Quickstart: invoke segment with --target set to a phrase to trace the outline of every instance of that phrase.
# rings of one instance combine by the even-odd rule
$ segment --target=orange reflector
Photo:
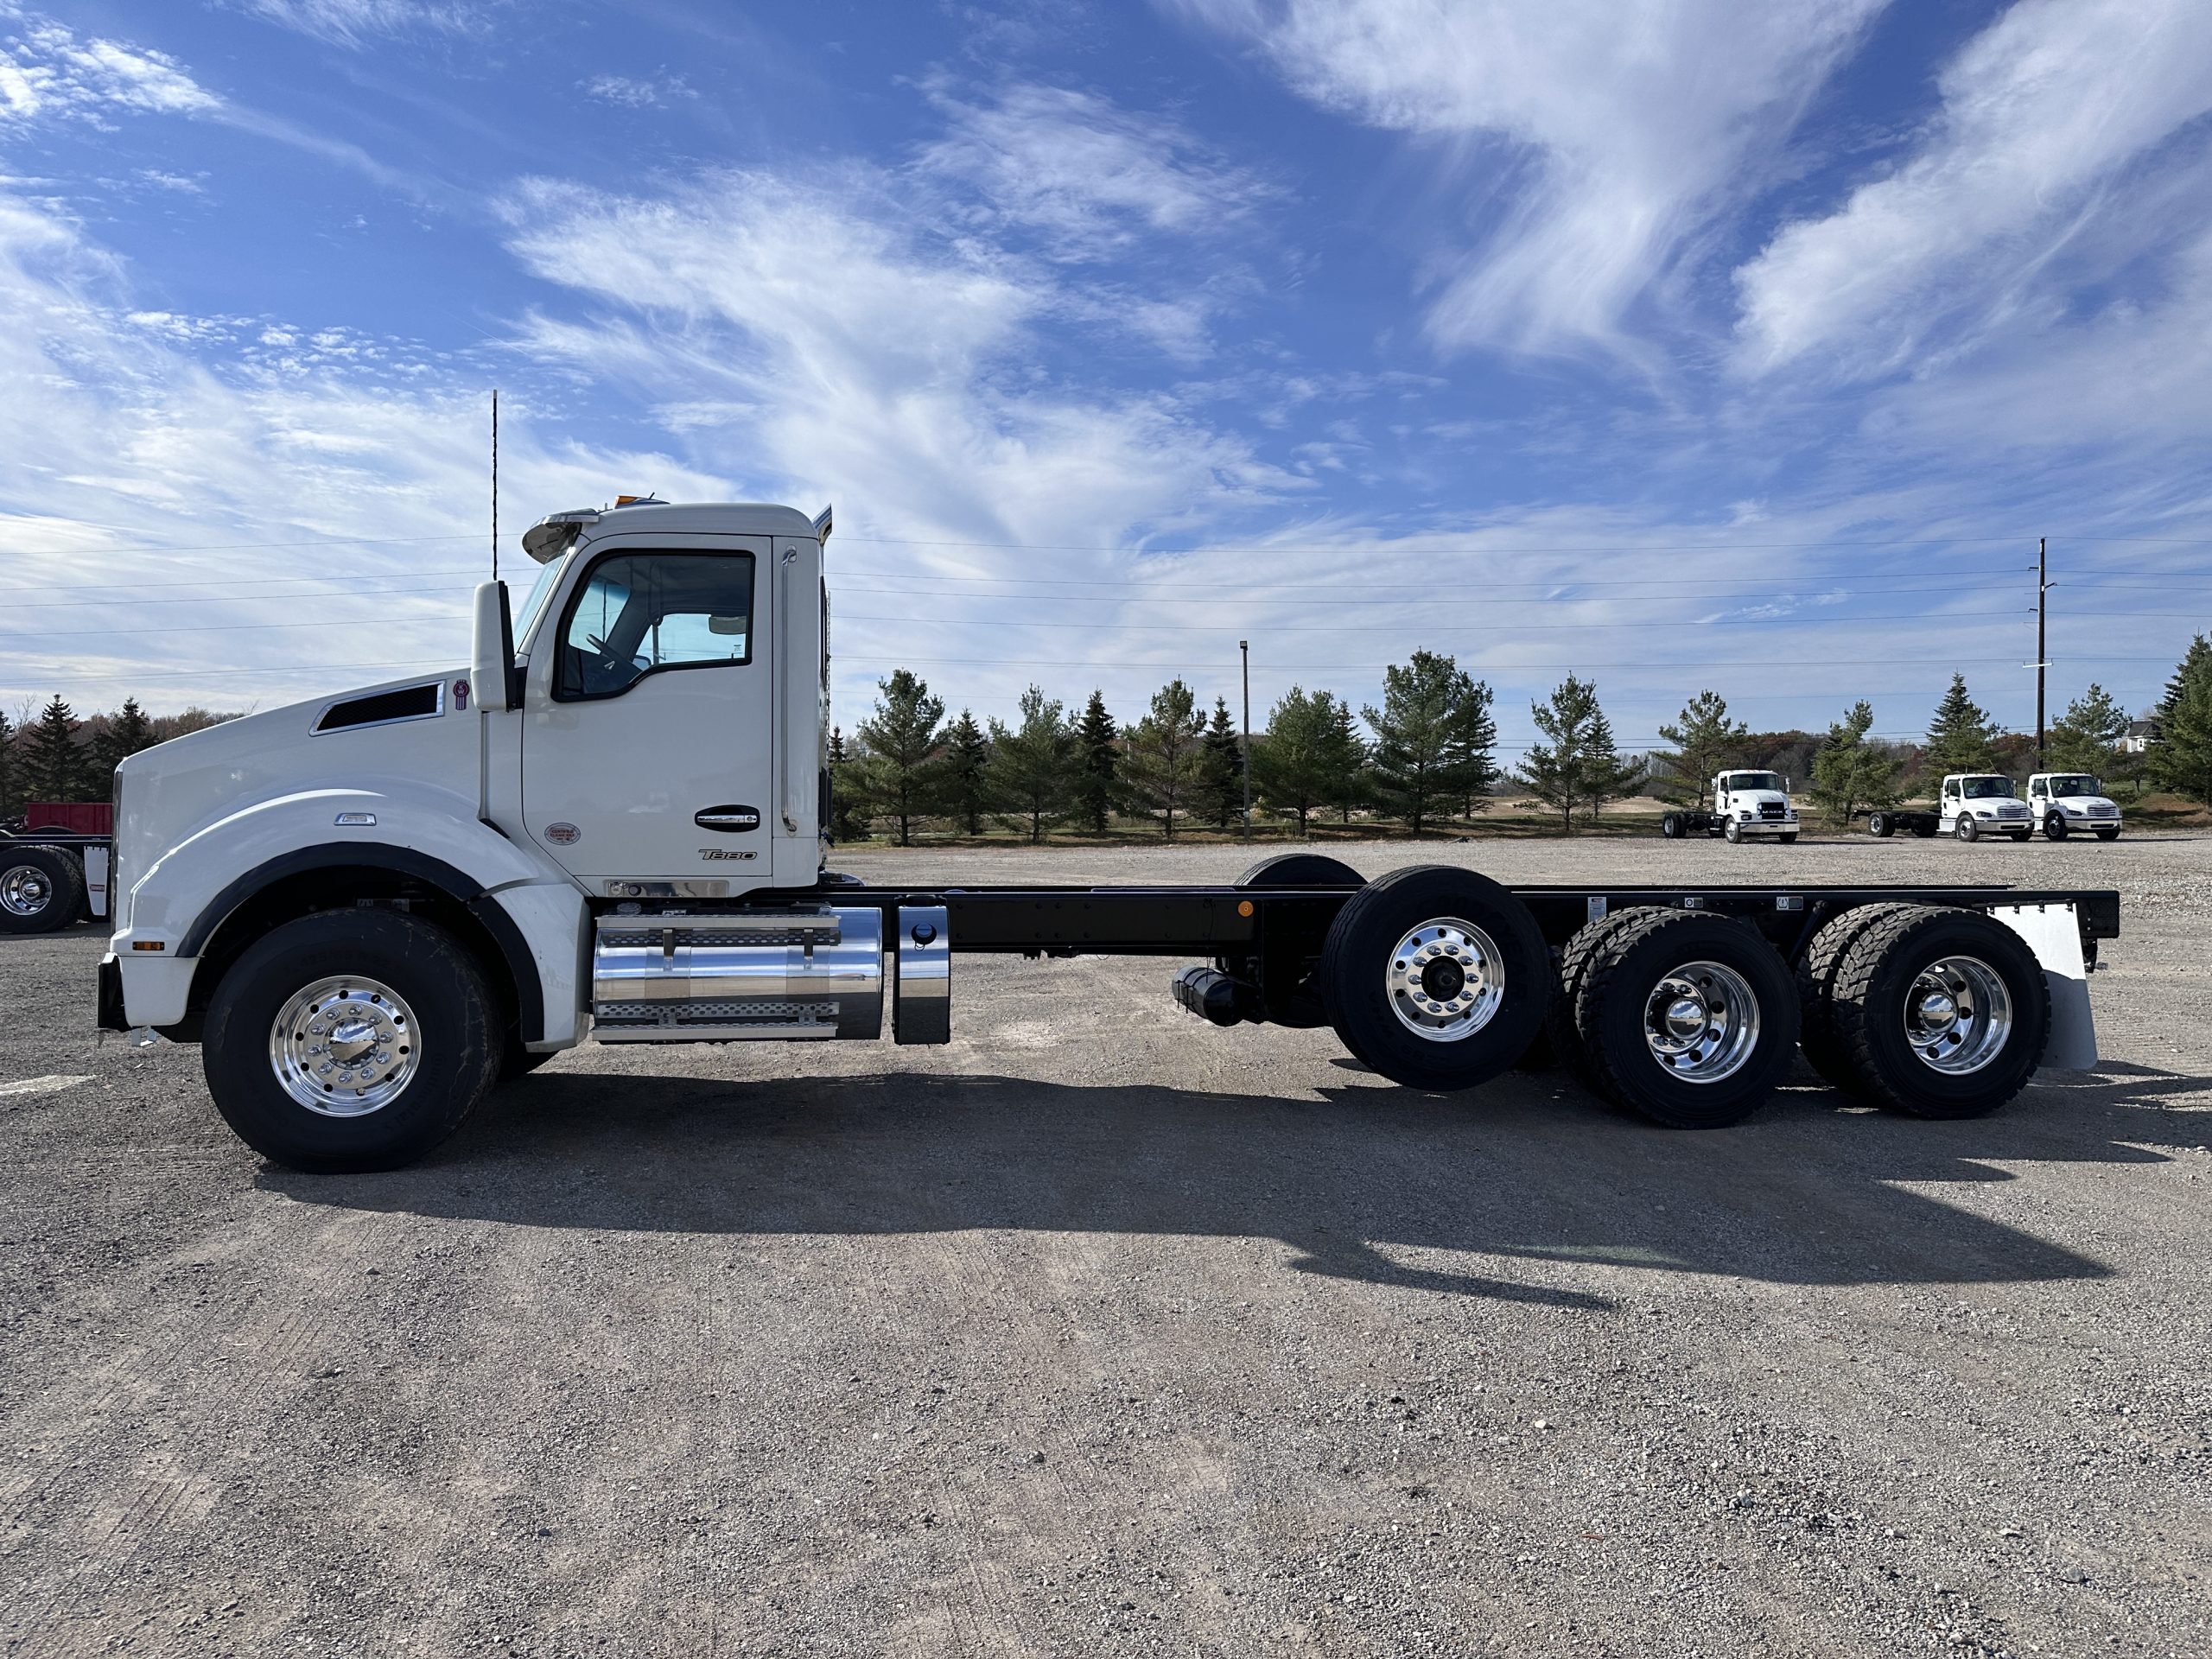
[[[1249,918],[1255,914],[1255,906],[1252,901],[1247,899],[1240,902],[1237,907],[1237,912],[1240,917]]]
[[[162,941],[133,941],[132,949],[137,951],[148,952],[159,952],[164,950],[166,947]]]

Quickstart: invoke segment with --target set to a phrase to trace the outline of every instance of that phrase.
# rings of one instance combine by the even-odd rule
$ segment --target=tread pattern
[[[1626,957],[1642,941],[1671,924],[1677,916],[1697,913],[1656,906],[1638,906],[1622,912],[1623,924],[1593,941],[1572,996],[1566,999],[1575,1033],[1574,1050],[1581,1060],[1576,1072],[1595,1090],[1617,1105],[1625,1105],[1617,1078],[1595,1034],[1595,1014],[1605,1001],[1612,980]]]
[[[1897,905],[1881,907],[1887,912],[1859,932],[1846,952],[1834,976],[1830,1002],[1835,1037],[1846,1063],[1862,1081],[1866,1096],[1887,1109],[1916,1116],[1972,1116],[1996,1109],[2001,1098],[1965,1113],[1945,1114],[1909,1096],[1885,1071],[1872,1047],[1878,1024],[1868,1017],[1868,1003],[1874,996],[1877,982],[1920,930],[1949,922],[1962,915],[1981,917],[1981,912],[1936,906]],[[2035,1033],[2021,1079],[2023,1084],[2040,1064],[2050,1028],[2050,989],[2039,969],[2025,977],[2034,1006],[2024,1012]],[[2020,1065],[2017,1052],[2007,1060],[2007,1070]],[[2002,929],[2004,925],[1982,916],[1991,926]]]
[[[1595,1090],[1601,1086],[1587,1055],[1575,1012],[1581,988],[1592,965],[1616,933],[1640,918],[1675,912],[1656,906],[1641,906],[1615,910],[1585,925],[1570,937],[1559,967],[1554,997],[1547,1014],[1544,1032],[1554,1057],[1577,1080]]]
[[[1847,1055],[1836,1028],[1833,999],[1835,979],[1847,953],[1866,930],[1893,912],[1923,908],[1899,902],[1857,906],[1829,920],[1817,931],[1796,969],[1801,1009],[1800,1049],[1822,1078],[1843,1092],[1861,1098],[1868,1097],[1868,1086]]]

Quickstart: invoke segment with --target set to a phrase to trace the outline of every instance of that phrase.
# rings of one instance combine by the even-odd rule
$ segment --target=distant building
[[[2118,747],[2122,753],[2139,754],[2145,753],[2149,747],[2159,741],[2159,732],[2155,720],[2143,719],[2131,721]]]

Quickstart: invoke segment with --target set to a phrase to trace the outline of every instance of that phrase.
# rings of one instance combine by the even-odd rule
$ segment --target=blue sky
[[[1096,683],[1124,715],[1173,672],[1235,701],[1237,639],[1252,640],[1255,719],[1293,681],[1374,700],[1384,661],[1449,650],[1496,687],[1506,743],[1529,737],[1528,702],[1573,669],[1595,679],[1623,738],[1640,741],[1707,685],[1758,728],[1821,727],[1864,693],[1883,733],[1917,732],[1954,666],[2008,725],[2031,727],[2034,538],[2052,537],[2054,707],[2094,678],[2139,710],[2212,609],[2212,9],[2189,0],[1679,0],[1626,10],[1595,0],[1160,0],[1153,5],[589,3],[577,0],[0,0],[0,708],[61,692],[81,707],[266,706],[462,656],[467,592],[488,558],[486,395],[503,393],[502,527],[624,492],[836,505],[837,714],[849,726],[893,662],[910,663],[954,704],[1004,716],[1031,678],[1076,703]]]

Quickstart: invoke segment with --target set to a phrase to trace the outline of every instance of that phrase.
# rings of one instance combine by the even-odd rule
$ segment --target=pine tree
[[[15,758],[16,729],[4,711],[0,711],[0,821],[13,817],[19,809],[20,801],[16,790],[18,770]]]
[[[1491,694],[1487,685],[1475,682],[1448,656],[1416,650],[1408,665],[1386,667],[1383,706],[1363,711],[1376,734],[1373,760],[1375,792],[1383,810],[1405,819],[1413,836],[1420,836],[1428,819],[1457,803],[1470,811],[1495,780],[1495,724],[1490,715]]]
[[[1811,763],[1811,793],[1813,800],[1838,828],[1847,827],[1859,812],[1896,804],[1904,759],[1887,746],[1866,741],[1874,718],[1870,702],[1861,699],[1838,721],[1832,725]]]
[[[1344,766],[1323,799],[1339,809],[1340,822],[1347,825],[1353,810],[1365,806],[1375,796],[1371,749],[1359,729],[1357,717],[1349,703],[1338,699],[1333,704],[1333,741],[1344,760]]]
[[[1121,801],[1121,752],[1117,746],[1118,727],[1104,705],[1102,691],[1094,688],[1077,730],[1080,766],[1074,780],[1075,808],[1082,822],[1095,833],[1103,834],[1109,826],[1111,814]]]
[[[829,832],[833,841],[841,843],[867,839],[871,832],[865,794],[865,769],[860,763],[862,758],[848,745],[840,728],[832,728],[827,760],[830,780],[831,817]]]
[[[84,758],[76,743],[77,721],[70,705],[57,693],[22,736],[22,789],[26,800],[63,803],[81,799],[84,783]]]
[[[1700,692],[1682,708],[1677,723],[1660,726],[1657,734],[1675,747],[1673,752],[1652,755],[1659,791],[1666,799],[1691,804],[1704,799],[1717,773],[1740,762],[1751,734],[1745,723],[1729,720],[1726,701],[1709,689]]]
[[[1363,759],[1356,734],[1350,726],[1351,710],[1327,690],[1309,695],[1294,684],[1270,713],[1265,733],[1254,740],[1252,760],[1255,788],[1258,799],[1269,810],[1294,816],[1300,837],[1307,836],[1309,817],[1322,806],[1338,801],[1344,793],[1345,779],[1357,773]]]
[[[964,709],[958,719],[946,729],[939,782],[942,802],[967,835],[981,835],[982,816],[989,804],[988,769],[992,756],[991,745],[969,710]],[[993,735],[1000,730],[994,721]]]
[[[1575,809],[1588,803],[1593,810],[1605,799],[1618,798],[1642,781],[1644,767],[1618,753],[1593,686],[1571,674],[1553,693],[1548,703],[1532,703],[1534,722],[1549,742],[1530,746],[1521,769],[1520,781],[1542,802],[1561,811],[1564,830],[1571,835]]]
[[[122,760],[152,745],[155,741],[151,723],[133,697],[126,697],[119,711],[107,718],[89,747],[92,787],[112,796],[114,771]]]
[[[1020,722],[1010,729],[995,720],[991,725],[992,754],[990,778],[994,796],[1005,809],[1027,820],[1031,842],[1039,842],[1046,829],[1066,814],[1083,767],[1077,732],[1065,717],[1062,702],[1046,698],[1039,686],[1032,683],[1020,699]]]
[[[1203,722],[1191,690],[1179,677],[1154,695],[1147,714],[1129,734],[1124,765],[1134,793],[1146,811],[1160,813],[1164,836],[1172,839],[1177,810],[1187,810],[1200,779]]]
[[[2118,746],[2130,722],[2126,712],[2097,683],[2092,683],[2084,693],[2071,702],[2065,712],[2050,728],[2047,747],[2050,770],[2088,772],[2101,779],[2115,772],[2120,756]]]
[[[1950,687],[1936,710],[1923,753],[1924,771],[1935,778],[1957,773],[1986,772],[1995,768],[1997,728],[1986,712],[1972,701],[1962,674],[1955,673]]]
[[[1244,785],[1240,734],[1230,715],[1224,698],[1217,697],[1216,707],[1202,737],[1203,760],[1193,813],[1219,830],[1228,831],[1242,817]]]
[[[2197,802],[2212,804],[2212,642],[2201,634],[2196,637],[2173,676],[2158,710],[2160,741],[2151,751],[2149,770],[2152,781],[2160,787]]]
[[[879,698],[873,715],[855,729],[868,752],[865,766],[868,793],[880,814],[895,820],[897,845],[911,846],[913,821],[935,809],[940,772],[938,753],[943,741],[944,702],[930,694],[925,682],[902,667],[879,683]]]

